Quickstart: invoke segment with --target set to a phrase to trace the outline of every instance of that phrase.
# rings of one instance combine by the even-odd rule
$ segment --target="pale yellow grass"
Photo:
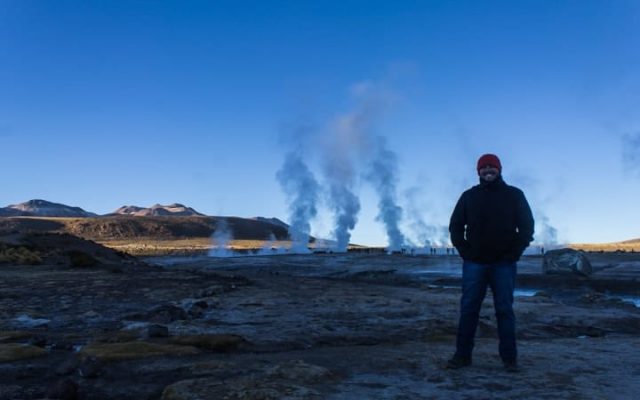
[[[640,252],[640,242],[619,242],[615,243],[589,244],[584,244],[578,243],[569,245],[568,247],[578,250],[589,251],[593,251],[614,252],[618,251],[633,252]]]
[[[136,256],[146,256],[176,254],[204,254],[215,247],[209,238],[199,238],[168,240],[160,240],[152,238],[140,238],[135,240],[107,240],[98,242],[104,246]],[[265,247],[288,248],[292,245],[290,241],[241,240],[232,240],[225,248],[235,250],[254,250],[261,249]]]

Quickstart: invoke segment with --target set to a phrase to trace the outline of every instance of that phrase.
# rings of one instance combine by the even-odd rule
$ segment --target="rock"
[[[77,339],[75,338],[63,338],[55,342],[50,345],[50,350],[55,351],[73,351],[76,345],[74,341]]]
[[[390,269],[386,270],[368,270],[352,273],[350,276],[357,279],[370,280],[376,280],[381,279],[385,280],[397,273],[396,272],[396,269]]]
[[[193,307],[198,307],[202,309],[206,309],[208,308],[208,304],[206,301],[202,300],[198,301],[193,304]]]
[[[199,298],[208,297],[212,297],[220,295],[225,293],[228,291],[226,287],[225,286],[221,284],[217,284],[217,285],[210,286],[206,288],[199,291],[196,295],[196,297],[201,297]]]
[[[267,369],[260,373],[222,382],[218,379],[212,378],[192,379],[178,382],[165,388],[162,395],[161,400],[193,400],[207,398],[258,400],[319,400],[323,398],[318,391],[304,385],[320,384],[332,376],[331,372],[324,367],[308,364],[300,360],[293,360],[276,365]]]
[[[571,272],[585,276],[591,275],[592,271],[592,266],[584,252],[566,248],[562,249],[552,250],[545,253],[542,268],[544,273],[549,274],[566,273]]]
[[[192,304],[190,308],[189,309],[188,313],[191,317],[195,319],[203,317],[206,310],[209,306],[207,302],[203,300],[201,300]]]
[[[173,305],[168,304],[159,306],[149,311],[147,315],[147,319],[151,322],[154,322],[160,324],[165,324],[170,323],[174,321],[180,320],[184,320],[188,319],[188,314],[181,308]]]
[[[166,387],[163,391],[161,398],[161,400],[194,400],[202,398],[214,398],[213,393],[220,393],[223,382],[217,379],[211,378],[205,378],[203,379],[191,379],[177,382]]]
[[[29,339],[29,344],[37,347],[44,348],[47,344],[47,338],[41,335],[35,335]]]
[[[272,400],[320,400],[324,397],[315,390],[294,383],[275,381],[269,381],[264,378],[256,377],[250,377],[232,381],[221,381],[215,378],[208,378],[180,381],[165,388],[162,394],[161,400],[189,400],[212,399]]]
[[[100,318],[101,316],[100,314],[93,310],[91,310],[81,315],[85,318],[92,319]]]
[[[605,297],[604,294],[596,292],[590,292],[584,294],[580,296],[580,300],[585,303],[592,303],[590,304],[601,302],[603,301]]]
[[[297,382],[312,383],[317,383],[332,376],[331,372],[327,369],[323,367],[306,363],[301,360],[293,360],[277,365],[267,370],[265,374],[271,378],[283,379]]]
[[[45,397],[48,399],[65,400],[78,400],[78,385],[73,381],[69,379],[65,379],[56,382],[47,389]]]
[[[243,387],[236,389],[230,389],[225,398],[249,400],[320,400],[325,397],[315,390],[294,383],[282,382],[260,382],[256,383],[250,383]]]
[[[86,379],[92,379],[97,378],[100,374],[103,367],[102,362],[95,357],[88,357],[83,360],[78,369],[80,376]]]
[[[210,351],[223,352],[233,351],[238,349],[241,346],[248,343],[243,337],[237,335],[225,334],[201,334],[203,335],[178,336],[171,339],[171,343],[186,346],[192,346]]]
[[[169,331],[167,327],[163,325],[157,324],[151,324],[147,329],[147,337],[152,338],[161,338],[168,337],[169,335]]]

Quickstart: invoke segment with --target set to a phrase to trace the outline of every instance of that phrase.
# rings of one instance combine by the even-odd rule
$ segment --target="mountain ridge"
[[[156,204],[147,208],[131,205],[122,206],[113,213],[102,215],[88,212],[78,207],[72,207],[39,199],[35,199],[22,203],[0,208],[0,235],[15,232],[25,232],[42,233],[47,232],[66,233],[97,242],[115,241],[160,240],[183,240],[196,239],[209,241],[213,233],[222,229],[227,231],[231,238],[239,240],[288,240],[288,225],[277,218],[257,217],[253,218],[208,216],[198,212],[192,208],[179,203],[174,203],[167,205]]]
[[[134,205],[123,205],[111,213],[103,214],[99,214],[87,211],[79,207],[75,207],[64,204],[41,199],[33,199],[21,203],[9,205],[5,207],[0,207],[0,217],[48,217],[55,218],[76,217],[80,218],[85,217],[107,217],[128,215],[133,216],[178,216],[182,217],[186,216],[217,217],[199,212],[193,208],[180,203],[173,203],[166,205],[157,203],[149,207],[142,207]],[[288,224],[277,218],[273,217],[259,217],[247,217],[255,221],[266,222],[288,228]]]
[[[179,203],[173,203],[168,205],[155,204],[148,208],[131,205],[126,205],[119,208],[113,212],[106,215],[122,215],[145,216],[206,216],[192,208]]]
[[[22,203],[14,204],[8,206],[1,209],[5,212],[0,212],[0,215],[5,216],[30,216],[53,217],[96,217],[98,214],[86,211],[79,207],[70,206],[63,204],[40,199],[33,199]]]

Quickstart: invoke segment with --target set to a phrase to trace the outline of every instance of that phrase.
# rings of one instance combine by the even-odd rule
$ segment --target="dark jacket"
[[[534,222],[530,207],[522,191],[515,187],[507,185],[499,176],[494,182],[482,182],[478,185],[474,186],[463,193],[457,203],[451,217],[449,228],[452,242],[463,259],[479,263],[494,263],[504,261],[513,262],[518,261],[525,249],[533,239],[534,227]]]

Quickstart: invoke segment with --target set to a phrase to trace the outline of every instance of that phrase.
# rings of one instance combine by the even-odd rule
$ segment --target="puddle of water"
[[[518,297],[531,297],[535,296],[538,292],[540,290],[536,289],[516,289],[514,292],[514,296]]]
[[[407,274],[416,275],[421,275],[440,274],[444,274],[452,276],[461,276],[462,274],[461,269],[454,269],[433,268],[429,269],[422,269],[412,270],[406,271]]]
[[[625,302],[631,303],[635,305],[633,306],[640,308],[640,297],[632,296],[619,296],[618,298]]]
[[[123,330],[135,330],[147,328],[150,324],[149,322],[131,321],[123,320],[123,326],[124,324]]]
[[[35,328],[45,326],[49,324],[50,320],[42,318],[33,318],[25,314],[23,314],[13,319],[14,325],[21,328]]]
[[[514,296],[517,297],[532,297],[536,295],[539,291],[538,289],[516,289],[514,292]],[[459,286],[451,285],[428,285],[429,288],[454,289],[460,289],[460,287]],[[488,296],[490,296],[490,293],[488,293]],[[487,290],[490,291],[490,289]]]

